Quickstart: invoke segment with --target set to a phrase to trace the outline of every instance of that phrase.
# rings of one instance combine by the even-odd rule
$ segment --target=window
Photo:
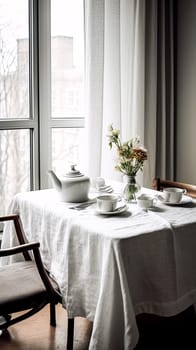
[[[82,143],[84,123],[83,93],[84,71],[83,0],[0,0],[0,184],[1,188],[0,195],[1,206],[0,215],[5,213],[11,199],[15,193],[35,189],[46,188],[50,186],[47,170],[52,168],[61,175],[67,171],[69,166],[74,163],[80,164],[80,159],[82,155]]]
[[[24,0],[10,1],[0,0],[0,80],[0,119],[15,118],[29,118],[29,63],[29,44],[28,21],[28,2]]]
[[[84,51],[83,44],[84,40],[83,17],[83,1],[79,0],[51,0],[51,81],[52,87],[51,91],[52,97],[52,166],[54,170],[60,173],[67,171],[69,166],[74,163],[78,163],[80,157],[79,148],[82,132],[81,127],[83,123],[84,114],[83,101],[84,63]],[[55,121],[58,119],[63,120],[63,124],[60,129]],[[76,128],[69,128],[70,120],[74,119]]]
[[[0,180],[1,192],[0,190],[1,214],[5,212],[10,199],[14,193],[30,190],[31,184],[31,178],[30,173],[31,169],[30,160],[30,145],[32,137],[31,121],[33,117],[30,110],[29,105],[30,68],[29,61],[29,16],[28,1],[25,0],[11,1],[0,0]]]

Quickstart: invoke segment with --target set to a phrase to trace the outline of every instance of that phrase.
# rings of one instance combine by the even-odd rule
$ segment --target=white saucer
[[[183,196],[181,201],[177,203],[173,203],[164,201],[161,202],[164,204],[174,206],[179,206],[184,205],[188,203],[191,203],[192,201],[191,197],[187,196]]]
[[[125,204],[121,205],[123,206],[118,206],[114,211],[108,212],[100,210],[101,209],[96,209],[96,213],[98,214],[105,215],[116,215],[126,211],[128,208],[129,207]]]

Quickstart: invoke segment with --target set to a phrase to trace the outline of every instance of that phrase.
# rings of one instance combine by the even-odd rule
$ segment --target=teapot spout
[[[62,184],[58,177],[56,175],[53,170],[49,170],[48,173],[50,176],[53,186],[57,191],[61,191],[62,188]]]

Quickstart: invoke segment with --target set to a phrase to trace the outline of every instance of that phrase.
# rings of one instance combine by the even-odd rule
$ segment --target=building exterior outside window
[[[0,127],[0,198],[1,204],[0,215],[5,213],[10,201],[15,193],[49,187],[47,171],[50,167],[60,174],[67,171],[68,167],[73,163],[79,163],[84,123],[83,92],[83,82],[84,78],[83,61],[83,0],[77,0],[30,0],[14,0],[14,9],[12,0],[0,0]],[[59,11],[67,13],[67,26],[56,28],[54,14]],[[66,17],[58,17],[57,22],[66,21]],[[73,5],[77,6],[77,13],[73,11]],[[68,17],[72,17],[72,22],[68,21]],[[76,48],[79,42],[80,51]],[[78,9],[80,18],[78,21]]]

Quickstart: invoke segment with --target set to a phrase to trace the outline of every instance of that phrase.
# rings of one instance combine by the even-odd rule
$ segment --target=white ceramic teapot
[[[71,171],[69,172],[60,179],[57,176],[54,172],[55,171],[49,170],[48,172],[51,178],[52,183],[54,188],[58,191],[60,198],[61,201],[70,202],[83,202],[89,200],[88,196],[90,187],[90,179],[89,177],[82,174],[77,170],[75,169],[75,165],[71,165]]]

